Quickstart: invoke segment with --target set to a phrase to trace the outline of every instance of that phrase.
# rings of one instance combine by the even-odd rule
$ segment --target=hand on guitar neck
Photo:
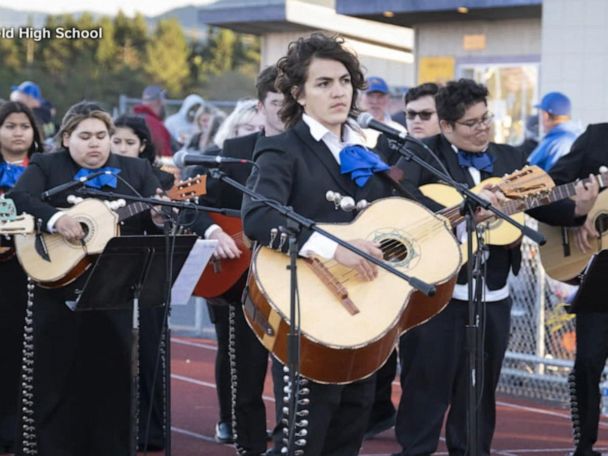
[[[575,197],[575,216],[582,216],[589,213],[596,201],[599,191],[599,185],[598,181],[593,174],[590,174],[588,180],[582,181],[582,180],[577,183],[575,188],[576,192]]]
[[[492,184],[489,184],[484,187],[478,192],[478,196],[490,202],[492,206],[500,210],[502,202],[506,201],[506,197],[498,188],[493,186]],[[475,221],[479,223],[495,215],[489,210],[479,208],[475,214]]]
[[[338,246],[335,252],[334,257],[335,260],[345,266],[355,269],[360,277],[364,280],[370,281],[376,278],[378,274],[378,270],[377,266],[369,262],[357,254],[341,246]],[[349,242],[363,251],[379,259],[383,258],[382,252],[377,244],[368,240],[359,239],[349,241]]]

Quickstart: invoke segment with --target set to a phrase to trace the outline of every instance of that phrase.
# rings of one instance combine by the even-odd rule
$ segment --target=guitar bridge
[[[351,315],[355,315],[360,312],[348,295],[348,291],[328,269],[323,264],[318,258],[309,258],[304,261],[311,267],[313,271],[339,300],[343,306]]]

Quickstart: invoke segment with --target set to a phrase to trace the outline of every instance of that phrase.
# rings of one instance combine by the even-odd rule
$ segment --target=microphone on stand
[[[356,117],[356,121],[360,127],[365,128],[369,128],[373,129],[382,133],[389,138],[402,142],[409,138],[406,132],[400,131],[374,119],[372,115],[366,112],[362,112]]]
[[[111,171],[99,171],[83,177],[77,180],[72,181],[59,185],[48,190],[42,193],[40,197],[44,200],[47,200],[56,195],[77,187],[84,185],[84,183],[90,180],[105,174],[112,174]]]
[[[184,151],[180,151],[173,155],[173,161],[176,166],[180,168],[191,165],[201,165],[210,168],[220,167],[224,164],[238,164],[245,165],[249,164],[253,166],[253,162],[249,160],[236,158],[217,156],[204,155],[189,153],[185,149]]]

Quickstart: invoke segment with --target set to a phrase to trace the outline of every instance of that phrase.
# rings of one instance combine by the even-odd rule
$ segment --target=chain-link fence
[[[522,265],[518,275],[510,277],[509,282],[513,304],[511,315],[511,327],[510,342],[503,366],[499,390],[513,395],[559,402],[565,405],[569,400],[567,377],[572,367],[575,350],[575,336],[574,315],[566,313],[566,302],[576,289],[575,287],[556,281],[546,275],[540,261],[538,245],[524,238],[522,246]],[[535,221],[528,219],[527,224],[534,227]]]

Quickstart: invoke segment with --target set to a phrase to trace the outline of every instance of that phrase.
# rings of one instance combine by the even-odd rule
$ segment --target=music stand
[[[138,412],[139,354],[139,307],[152,308],[171,304],[163,302],[166,295],[165,291],[168,281],[173,285],[197,238],[196,236],[174,236],[172,277],[166,278],[166,236],[122,236],[112,238],[96,261],[76,302],[73,310],[86,311],[121,309],[133,309],[131,355],[130,455],[137,455]],[[170,413],[169,390],[165,395],[165,432],[166,450],[170,451]],[[167,351],[169,341],[168,328],[165,328],[167,343]],[[171,388],[168,379],[167,390]]]
[[[572,302],[568,310],[569,313],[577,313],[608,312],[608,307],[605,302],[606,276],[606,272],[608,269],[608,251],[603,251],[593,256],[581,280],[580,286],[574,297]]]

